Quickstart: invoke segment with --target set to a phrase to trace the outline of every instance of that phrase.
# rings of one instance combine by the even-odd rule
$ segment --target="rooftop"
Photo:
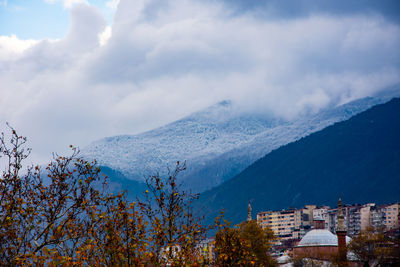
[[[338,245],[337,236],[328,230],[324,229],[315,229],[310,231],[301,239],[301,240],[298,245],[298,247],[319,246],[336,246]],[[346,236],[346,243],[349,243],[351,239],[350,238]]]

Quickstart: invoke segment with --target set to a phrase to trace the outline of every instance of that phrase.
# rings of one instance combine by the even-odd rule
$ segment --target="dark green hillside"
[[[147,188],[146,184],[130,179],[129,179],[120,172],[114,170],[110,168],[105,166],[101,166],[101,172],[108,177],[108,188],[111,192],[116,193],[121,192],[126,190],[128,194],[127,195],[129,200],[133,201],[144,192]]]
[[[387,203],[400,201],[400,99],[394,99],[387,103],[376,106],[346,121],[336,124],[302,139],[275,150],[256,162],[234,178],[213,189],[202,194],[200,200],[199,206],[208,219],[213,219],[224,207],[226,217],[235,223],[245,220],[247,215],[247,203],[251,199],[254,218],[259,211],[266,210],[286,209],[290,207],[301,207],[306,204],[327,204],[334,207],[340,195],[345,203]]]

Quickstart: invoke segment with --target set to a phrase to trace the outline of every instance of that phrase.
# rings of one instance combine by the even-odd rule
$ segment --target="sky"
[[[70,144],[83,148],[93,141],[108,136],[139,133],[171,122],[223,100],[231,100],[240,112],[256,112],[291,120],[301,115],[315,113],[325,108],[338,105],[367,96],[373,96],[400,84],[400,2],[395,0],[335,1],[298,0],[294,1],[269,0],[259,1],[235,0],[52,0],[0,0],[0,132],[7,132],[6,121],[21,134],[28,137],[28,144],[33,149],[30,159],[33,163],[43,163],[49,160],[53,152],[66,154]]]

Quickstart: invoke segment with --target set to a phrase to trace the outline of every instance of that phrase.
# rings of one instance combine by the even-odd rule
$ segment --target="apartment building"
[[[215,257],[215,239],[213,238],[210,238],[203,240],[197,244],[197,248],[200,254],[206,259],[213,261]]]
[[[343,211],[345,219],[345,226],[347,230],[347,235],[351,237],[356,236],[360,231],[365,229],[369,225],[368,223],[370,220],[370,207],[376,204],[369,203],[364,205],[355,204],[351,205],[346,205],[343,207]],[[337,208],[333,208],[328,210],[327,229],[334,233],[335,233],[337,226]]]
[[[343,209],[345,217],[345,223],[347,230],[347,236],[353,237],[359,234],[363,230],[370,226],[375,227],[383,227],[384,230],[388,230],[399,227],[399,215],[400,205],[399,203],[386,205],[377,206],[375,203],[370,203],[362,205],[357,204],[353,205],[346,205]],[[330,231],[334,233],[337,226],[337,208],[327,210],[326,223],[327,227]]]
[[[397,204],[392,204],[386,205],[382,207],[383,211],[382,210],[383,216],[383,220],[385,223],[386,229],[388,230],[392,229],[397,228],[400,226],[399,222],[400,210],[400,203],[395,203]]]
[[[303,228],[307,230],[312,228],[313,226],[313,216],[314,210],[318,207],[315,205],[306,205],[305,208],[301,209],[302,218],[301,225]]]
[[[311,228],[313,221],[313,210],[317,207],[314,205],[307,205],[302,209],[295,209],[276,211],[269,211],[261,212],[257,214],[257,222],[264,228],[268,227],[272,229],[275,235],[282,240],[295,239],[299,239]]]
[[[330,208],[329,206],[320,206],[313,209],[313,220],[320,219],[321,219],[325,221],[325,228],[323,229],[328,229],[328,212]]]
[[[273,230],[274,234],[281,239],[285,239],[298,238],[300,230],[301,220],[301,210],[294,210],[270,211],[261,212],[257,214],[257,222],[264,228],[268,227]]]
[[[314,219],[321,219],[325,220],[325,228],[335,234],[337,227],[337,208],[331,208],[327,206],[306,205],[304,209],[295,209],[276,211],[265,211],[257,214],[257,221],[263,228],[268,227],[272,229],[277,237],[282,240],[295,239],[299,239],[303,237],[307,231],[311,230]],[[400,208],[400,204],[377,205],[374,203],[368,203],[363,205],[358,204],[346,205],[342,208],[343,213],[348,236],[353,237],[359,234],[363,230],[370,226],[377,227],[382,227],[386,230],[390,230],[399,227]]]

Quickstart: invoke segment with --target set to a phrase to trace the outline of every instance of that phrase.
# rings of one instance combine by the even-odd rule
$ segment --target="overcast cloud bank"
[[[133,134],[165,124],[225,99],[231,99],[240,111],[265,113],[291,120],[300,114],[314,113],[324,108],[345,103],[355,99],[375,94],[400,83],[400,52],[400,26],[378,14],[363,14],[339,16],[315,13],[311,15],[280,20],[255,15],[253,10],[238,14],[228,4],[190,0],[158,1],[121,1],[118,5],[112,26],[108,27],[99,10],[87,4],[72,5],[70,30],[65,38],[58,40],[20,40],[16,37],[0,36],[0,123],[4,126],[7,121],[30,139],[34,160],[48,160],[52,151],[65,152],[69,144],[83,146],[96,139],[117,134]]]

